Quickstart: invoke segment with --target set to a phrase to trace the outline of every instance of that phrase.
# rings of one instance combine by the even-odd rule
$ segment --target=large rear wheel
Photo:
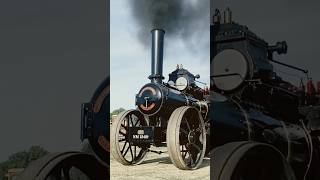
[[[173,164],[180,169],[187,170],[197,169],[201,164],[203,160],[205,154],[206,146],[206,132],[204,122],[202,117],[199,111],[192,107],[187,106],[183,106],[175,110],[170,117],[168,124],[166,137],[169,156]]]
[[[212,179],[221,180],[271,180],[294,180],[296,179],[290,165],[281,153],[271,145],[255,142],[247,141],[242,142],[237,142],[226,144],[213,150],[213,166]]]
[[[61,153],[55,153],[49,154],[35,161],[31,162],[29,166],[17,177],[17,180],[58,180],[65,179],[63,180],[84,179],[92,180],[97,179],[107,179],[109,176],[109,167],[105,166],[98,160],[92,155],[84,153],[78,152],[65,152]]]
[[[129,127],[142,127],[148,125],[147,121],[143,114],[137,110],[129,110],[121,113],[117,116],[113,122],[111,129],[110,140],[111,153],[116,160],[120,163],[124,165],[136,165],[141,163],[144,159],[148,151],[149,147],[145,146],[134,145],[130,142],[129,137]]]

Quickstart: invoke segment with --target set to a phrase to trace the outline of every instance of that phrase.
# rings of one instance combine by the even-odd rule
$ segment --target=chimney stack
[[[229,6],[224,12],[224,22],[225,24],[229,24],[232,23],[232,13],[230,9],[229,10]]]
[[[215,11],[214,17],[213,15],[212,23],[215,24],[220,24],[221,20],[221,15],[219,10],[217,8]]]
[[[152,43],[151,62],[151,74],[149,77],[150,81],[156,83],[162,83],[162,79],[164,79],[163,74],[163,53],[164,37],[165,31],[161,29],[154,29],[151,31],[152,35]]]

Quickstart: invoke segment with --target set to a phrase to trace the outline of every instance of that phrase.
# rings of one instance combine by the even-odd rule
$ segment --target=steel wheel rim
[[[201,163],[205,149],[204,150],[205,142],[203,124],[196,111],[187,111],[183,116],[180,126],[179,139],[180,148],[181,156],[186,165],[187,166],[192,169],[197,168],[197,166]],[[186,118],[189,117],[190,115],[190,118]]]
[[[109,175],[109,169],[105,166],[92,155],[86,153],[74,152],[65,152],[61,153],[55,153],[49,154],[35,161],[31,162],[29,166],[24,169],[24,170],[18,177],[19,180],[30,179],[41,180],[45,180],[76,179],[80,177],[85,177],[89,179],[106,179]]]

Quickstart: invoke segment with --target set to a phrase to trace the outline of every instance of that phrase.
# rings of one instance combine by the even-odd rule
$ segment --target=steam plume
[[[194,36],[198,33],[204,30],[209,31],[209,23],[210,5],[209,0],[130,0],[130,5],[133,16],[138,26],[138,36],[141,42],[146,45],[149,41],[150,31],[155,28],[160,28],[166,30],[166,36],[178,38],[181,38],[186,41],[190,40]]]

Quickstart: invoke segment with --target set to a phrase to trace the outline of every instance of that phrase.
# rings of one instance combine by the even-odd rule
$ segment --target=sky
[[[135,108],[135,96],[143,85],[149,82],[148,76],[150,75],[151,69],[151,47],[147,47],[140,43],[138,36],[138,28],[136,23],[131,14],[131,10],[129,4],[129,0],[110,0],[110,10],[110,65],[111,89],[111,111],[121,107],[127,109],[131,109]],[[171,36],[168,39],[165,35],[163,70],[163,75],[165,78],[165,83],[168,79],[168,74],[174,70],[175,70],[177,64],[182,64],[184,68],[194,74],[198,74],[202,77],[199,80],[208,84],[209,87],[210,61],[210,55],[209,46],[210,42],[209,25],[209,3],[208,6],[208,15],[203,17],[208,23],[208,28],[198,29],[197,36],[193,38],[187,43],[181,38],[175,38]],[[204,87],[200,83],[199,87]],[[190,34],[190,36],[194,36],[194,34]],[[151,40],[151,32],[150,35],[150,42]]]
[[[288,53],[284,55],[276,55],[274,59],[279,61],[309,70],[310,74],[314,81],[320,81],[320,48],[319,44],[320,40],[320,23],[319,19],[320,15],[320,1],[314,0],[243,0],[239,1],[235,0],[215,0],[211,5],[211,13],[216,8],[223,10],[227,7],[230,7],[233,12],[233,19],[240,24],[246,25],[256,34],[272,45],[279,41],[287,40],[288,48]],[[300,73],[277,65],[274,66],[279,75],[297,85],[300,79],[301,78],[295,76],[304,76]]]
[[[6,160],[8,156],[16,152],[27,149],[32,145],[40,145],[51,152],[75,150],[80,150],[80,111],[81,103],[89,101],[95,90],[102,81],[108,74],[109,69],[108,60],[108,50],[107,45],[109,32],[107,31],[106,6],[105,1],[70,0],[66,1],[62,0],[49,1],[41,0],[15,0],[13,1],[1,1],[0,6],[0,103],[0,162]]]

